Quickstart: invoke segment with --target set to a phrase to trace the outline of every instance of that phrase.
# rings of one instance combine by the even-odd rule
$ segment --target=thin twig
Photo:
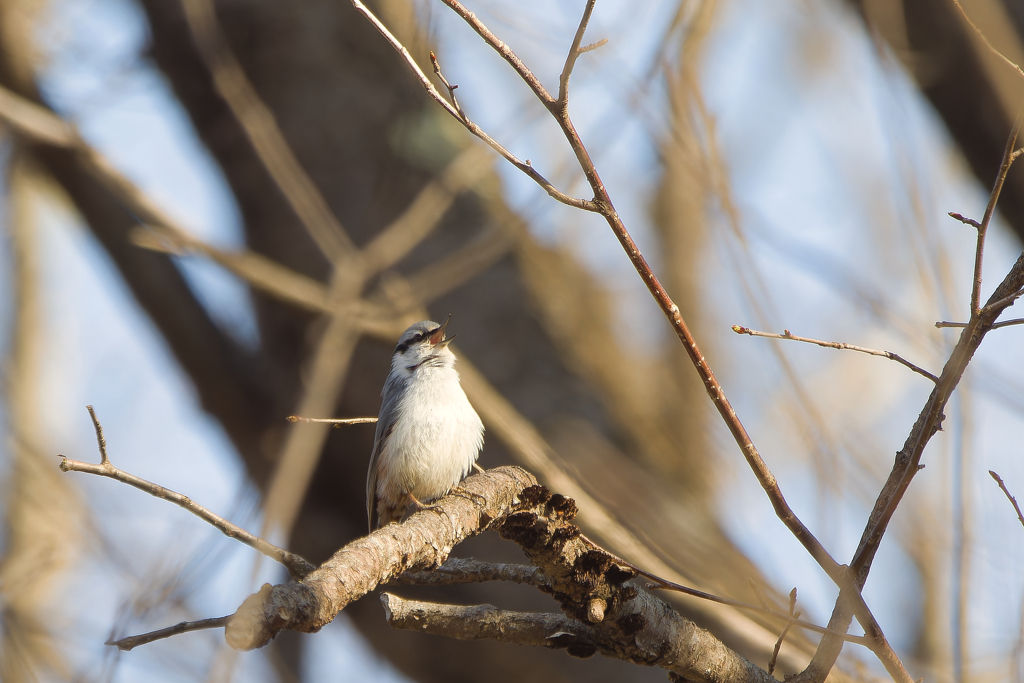
[[[948,215],[953,218],[965,224],[972,226],[976,228],[980,228],[981,224],[975,220],[964,216],[956,212],[949,212]]]
[[[454,91],[460,86],[450,84],[441,71],[438,60],[434,52],[430,50],[429,56],[434,72],[442,82],[448,91],[453,106],[458,113],[461,120],[465,123],[468,119],[458,102]]]
[[[110,463],[107,451],[107,446],[101,425],[92,405],[86,405],[87,409],[93,423],[101,458],[101,465],[107,465]]]
[[[319,423],[331,424],[336,428],[345,425],[375,423],[378,421],[378,417],[344,418],[314,418],[292,415],[285,418],[290,422]]]
[[[580,46],[597,0],[588,0],[587,4],[564,64],[559,80],[559,92],[557,106],[564,111],[568,105],[568,84],[577,59],[582,53]]]
[[[1021,116],[1018,116],[1008,137],[1000,167],[981,223],[978,227],[975,262],[974,277],[971,302],[971,311],[972,315],[978,312],[980,308],[982,277],[982,264],[984,252],[984,246],[988,228],[1001,192],[1006,177],[1014,158],[1013,153],[1019,131],[1024,120]],[[957,4],[959,8],[959,0],[953,0]]]
[[[106,446],[101,426],[91,406],[89,406],[101,452],[101,464],[94,464],[71,460],[63,455],[59,455],[62,459],[60,469],[65,472],[82,472],[111,478],[134,487],[158,498],[174,503],[215,527],[228,537],[233,538],[249,546],[285,566],[293,578],[298,580],[316,568],[300,556],[278,547],[246,531],[194,502],[188,497],[119,469],[113,465],[106,456],[105,450]]]
[[[768,604],[766,598],[760,588],[754,580],[753,578],[748,578],[748,582],[755,594],[758,599],[761,606],[764,610],[769,610]]]
[[[938,377],[901,357],[893,352],[876,350],[841,342],[822,341],[793,335],[789,330],[784,330],[783,334],[770,333],[758,331],[733,324],[732,328],[735,333],[759,337],[790,340],[814,344],[822,347],[855,351],[875,356],[884,357],[899,363],[934,382],[938,382]]]
[[[484,142],[542,187],[551,197],[564,204],[588,211],[597,212],[598,208],[593,201],[570,196],[557,189],[529,163],[521,160],[495,140],[476,124],[461,114],[438,92],[408,51],[375,15],[359,0],[350,0],[357,11],[364,15],[384,37],[402,56],[429,95],[473,134]]]
[[[965,20],[984,44],[993,54],[1015,70],[1020,77],[1024,79],[1024,71],[1015,63],[1004,55],[992,45],[982,31],[974,24],[965,11],[958,0],[951,0],[958,9]]]
[[[989,470],[989,473],[1012,504],[1022,525],[1024,525],[1024,516],[1014,496],[1009,491],[1001,477],[994,470]]]
[[[120,651],[130,651],[135,647],[184,633],[201,630],[225,627],[231,615],[215,618],[210,618],[189,622],[181,622],[175,625],[150,632],[116,640],[106,641],[106,645],[117,647]]]
[[[274,118],[273,113],[262,100],[248,79],[241,65],[226,43],[211,0],[182,0],[185,17],[197,47],[212,76],[216,88],[243,129],[258,157],[321,252],[333,263],[352,255],[355,249],[351,239],[311,178],[296,158]]]
[[[791,628],[797,621],[801,613],[795,612],[795,608],[797,595],[797,590],[794,586],[790,594],[790,600],[789,611],[790,619],[781,633],[775,645],[768,667],[769,674],[773,673],[775,668],[778,656],[785,638]]]
[[[985,310],[1002,309],[1011,305],[1019,298],[1024,295],[1024,289],[1021,289],[993,302],[986,305]]]
[[[991,327],[991,329],[996,329],[1009,326],[1024,324],[1024,318],[1020,318],[994,323]],[[941,321],[935,323],[935,328],[963,328],[968,325],[965,323]],[[1019,293],[1013,296],[1014,299],[1018,298],[1022,295]]]
[[[681,593],[712,602],[737,608],[766,614],[777,618],[789,620],[791,624],[807,630],[821,634],[827,634],[839,637],[848,642],[861,645],[873,651],[877,651],[877,647],[873,638],[852,635],[798,619],[794,619],[792,614],[788,615],[773,609],[768,606],[760,592],[755,587],[758,597],[762,602],[760,606],[712,594],[667,580],[645,571],[626,561],[621,562],[635,570],[643,576],[656,582],[647,584],[646,588],[650,590],[667,590]]]

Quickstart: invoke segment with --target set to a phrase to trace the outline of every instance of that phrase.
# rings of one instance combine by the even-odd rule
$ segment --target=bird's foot
[[[449,495],[454,495],[465,498],[473,502],[478,502],[482,504],[486,504],[487,500],[485,496],[468,490],[460,484],[452,488]]]
[[[424,511],[434,511],[447,516],[447,513],[440,504],[425,504],[419,501],[412,493],[408,494],[409,505],[403,518],[407,518],[416,513]]]

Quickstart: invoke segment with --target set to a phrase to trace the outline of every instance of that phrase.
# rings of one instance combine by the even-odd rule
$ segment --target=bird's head
[[[456,336],[446,337],[445,330],[451,316],[450,314],[441,324],[430,321],[421,321],[410,326],[400,337],[393,356],[393,369],[402,373],[410,375],[422,366],[440,366],[453,367],[456,358],[447,346]]]

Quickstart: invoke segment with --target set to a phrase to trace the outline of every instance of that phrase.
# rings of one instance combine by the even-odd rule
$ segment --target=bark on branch
[[[487,529],[511,510],[523,490],[536,484],[535,477],[518,467],[500,467],[466,479],[459,489],[438,502],[435,509],[429,509],[413,515],[401,525],[389,525],[351,543],[335,553],[329,560],[301,580],[273,586],[267,584],[248,598],[227,623],[225,634],[228,644],[235,649],[248,650],[263,646],[283,629],[314,633],[331,621],[347,605],[408,570],[420,570],[442,566],[455,545]]]
[[[458,490],[399,525],[390,525],[347,545],[317,569],[300,580],[274,586],[267,584],[248,598],[227,623],[225,633],[228,644],[237,649],[261,648],[283,629],[314,633],[332,620],[344,607],[386,582],[423,582],[425,573],[401,576],[409,571],[441,568],[455,544],[488,528],[521,546],[538,572],[516,565],[490,565],[473,561],[452,561],[444,574],[465,571],[469,580],[513,580],[533,584],[556,600],[564,614],[520,613],[485,605],[465,607],[406,601],[389,593],[382,596],[389,623],[396,628],[416,630],[462,639],[482,639],[563,649],[573,656],[588,657],[598,653],[638,664],[661,667],[691,681],[711,683],[774,683],[774,677],[734,652],[708,632],[679,615],[670,605],[631,583],[639,574],[632,566],[594,544],[571,521],[578,511],[574,501],[537,485],[534,477],[519,467],[500,467],[466,479]]]

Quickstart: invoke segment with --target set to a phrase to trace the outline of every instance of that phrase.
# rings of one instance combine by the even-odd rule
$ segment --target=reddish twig
[[[1024,516],[1014,496],[1009,491],[1001,477],[994,470],[989,470],[989,473],[1012,504],[1022,525],[1024,525]]]
[[[1017,137],[1022,124],[1022,119],[1019,115],[1008,137],[999,171],[982,220],[977,229],[978,233],[976,248],[974,277],[971,302],[971,309],[972,315],[980,310],[980,305],[982,278],[982,265],[985,239],[990,222],[1004,182],[1010,167],[1016,157],[1013,153]],[[959,7],[957,0],[953,0],[957,5]]]
[[[761,332],[733,324],[732,328],[735,333],[752,336],[776,339],[783,339],[814,344],[823,347],[844,350],[850,350],[880,357],[884,357],[899,363],[934,382],[939,381],[936,376],[892,352],[871,349],[842,342],[836,342],[824,341],[801,337],[794,335],[788,330],[784,330],[783,334]]]
[[[975,220],[964,216],[956,212],[949,212],[948,215],[953,218],[965,224],[972,226],[979,229],[982,225]]]
[[[434,72],[442,82],[447,89],[453,106],[464,124],[469,120],[459,104],[455,95],[455,90],[460,86],[450,84],[448,80],[443,76],[436,56],[434,52],[430,50],[429,55],[433,68]]]
[[[403,58],[407,65],[413,72],[429,95],[473,134],[484,142],[542,187],[551,197],[564,204],[588,211],[598,211],[597,207],[592,201],[571,196],[557,189],[527,161],[522,161],[461,113],[440,94],[427,77],[409,52],[375,15],[359,0],[350,0],[357,11],[364,15]],[[548,100],[554,100],[547,94]]]

